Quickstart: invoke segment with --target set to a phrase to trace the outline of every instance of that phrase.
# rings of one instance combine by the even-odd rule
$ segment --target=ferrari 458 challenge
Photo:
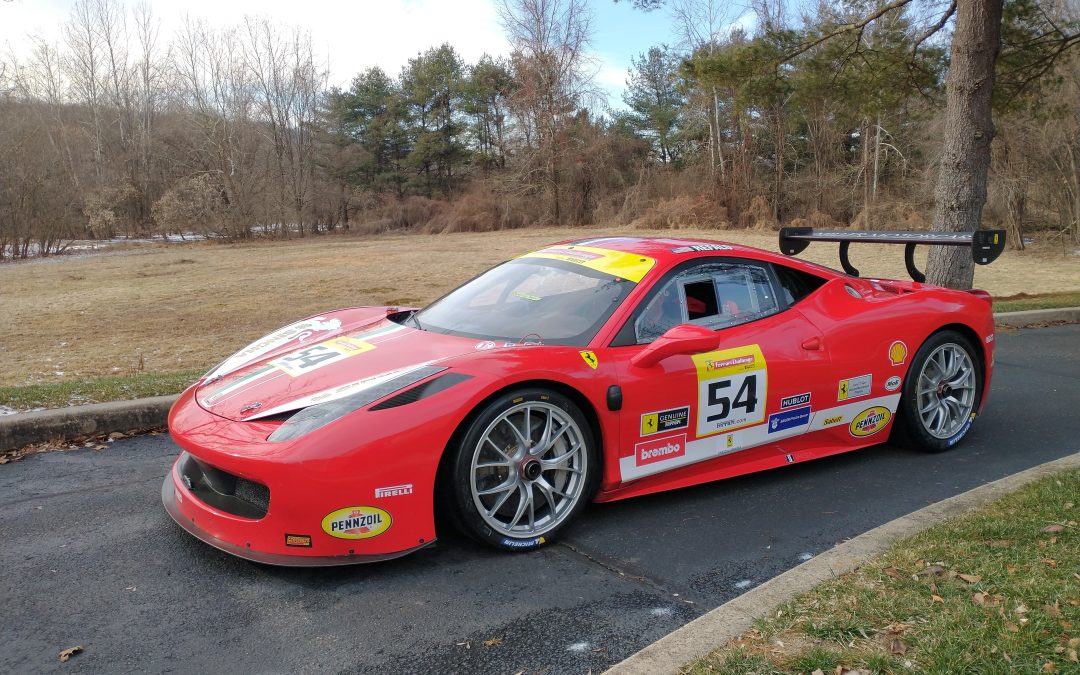
[[[779,241],[784,255],[732,244],[664,238],[610,237],[563,242],[500,264],[423,308],[359,307],[324,313],[283,327],[233,354],[186,390],[171,410],[168,429],[182,450],[162,486],[163,503],[174,520],[198,539],[245,559],[280,565],[329,565],[390,559],[434,543],[437,513],[481,543],[508,550],[530,550],[555,538],[589,501],[603,502],[677,488],[833,455],[898,438],[925,451],[943,451],[963,439],[986,400],[993,365],[994,331],[989,294],[925,285],[911,254],[916,244],[968,245],[976,263],[987,264],[1001,253],[1005,233],[826,232],[785,227]],[[847,257],[851,242],[905,243],[911,282],[860,278]],[[840,241],[842,272],[791,257],[813,241]]]

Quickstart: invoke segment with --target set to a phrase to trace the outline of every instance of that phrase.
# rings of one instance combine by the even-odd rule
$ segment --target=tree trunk
[[[992,95],[995,63],[999,51],[1003,0],[958,0],[956,15],[956,26],[952,41],[947,90],[946,115],[932,230],[958,233],[979,229],[982,209],[985,203],[991,141],[994,135],[992,116]],[[972,288],[974,269],[970,250],[965,247],[933,247],[930,252],[927,267],[927,279],[929,283],[960,289]]]

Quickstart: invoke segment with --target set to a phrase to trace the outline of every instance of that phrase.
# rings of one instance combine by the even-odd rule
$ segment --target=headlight
[[[424,366],[407,372],[363,390],[342,398],[307,407],[294,414],[268,437],[267,441],[289,441],[311,432],[377,400],[447,369],[443,366]]]

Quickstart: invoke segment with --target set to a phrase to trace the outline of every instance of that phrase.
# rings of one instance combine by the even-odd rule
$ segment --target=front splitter
[[[161,494],[163,505],[172,519],[192,536],[211,546],[231,555],[254,562],[269,565],[291,567],[325,567],[380,562],[401,557],[427,547],[435,543],[435,539],[413,548],[391,553],[368,555],[355,554],[338,556],[312,556],[279,554],[256,551],[221,539],[198,527],[193,520],[185,516],[177,506],[175,487],[171,468],[163,482]]]

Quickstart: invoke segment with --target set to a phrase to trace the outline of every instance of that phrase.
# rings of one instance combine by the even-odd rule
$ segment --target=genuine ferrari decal
[[[857,398],[870,395],[872,387],[872,374],[867,374],[856,377],[839,380],[837,399],[839,401]]]
[[[900,388],[902,383],[902,379],[898,376],[894,375],[887,379],[884,386],[887,391],[894,391]]]
[[[526,254],[520,257],[555,259],[580,265],[634,282],[638,282],[655,266],[655,259],[645,256],[607,249],[572,245],[561,245]]]
[[[595,370],[598,366],[598,361],[594,352],[587,350],[583,350],[578,353],[589,367]]]
[[[731,349],[710,352],[691,356],[697,371],[698,391],[697,436],[700,437],[761,423],[765,418],[765,405],[767,390],[767,365],[759,346],[755,344]]]
[[[295,340],[301,343],[317,332],[333,331],[341,328],[341,321],[337,319],[327,319],[323,317],[313,317],[289,325],[259,339],[232,355],[206,376],[208,380],[227,374],[289,342]]]
[[[781,398],[780,404],[780,408],[784,409],[809,404],[811,399],[811,393],[805,393]]]
[[[890,346],[888,352],[890,363],[894,366],[899,366],[904,364],[908,354],[908,347],[902,340],[896,340]]]
[[[296,377],[351,356],[375,349],[375,345],[352,337],[340,336],[296,351],[270,362],[274,366],[292,377]]]
[[[312,539],[310,535],[302,535],[285,533],[285,545],[289,547],[299,547],[310,548],[312,545]]]
[[[654,463],[684,457],[686,448],[686,434],[677,435],[638,443],[635,447],[635,460],[638,467]]]
[[[793,429],[804,429],[808,427],[811,419],[811,406],[782,411],[769,416],[768,431],[770,434]]]
[[[647,413],[641,416],[640,436],[646,436],[686,428],[689,420],[689,406]]]
[[[368,506],[354,506],[336,510],[323,518],[321,525],[324,532],[333,537],[343,539],[366,539],[378,536],[385,532],[391,527],[392,517],[388,512],[380,508]]]
[[[891,418],[892,414],[890,410],[882,406],[873,406],[864,410],[855,417],[849,426],[849,431],[853,437],[864,437],[872,435],[882,430],[888,423]]]

